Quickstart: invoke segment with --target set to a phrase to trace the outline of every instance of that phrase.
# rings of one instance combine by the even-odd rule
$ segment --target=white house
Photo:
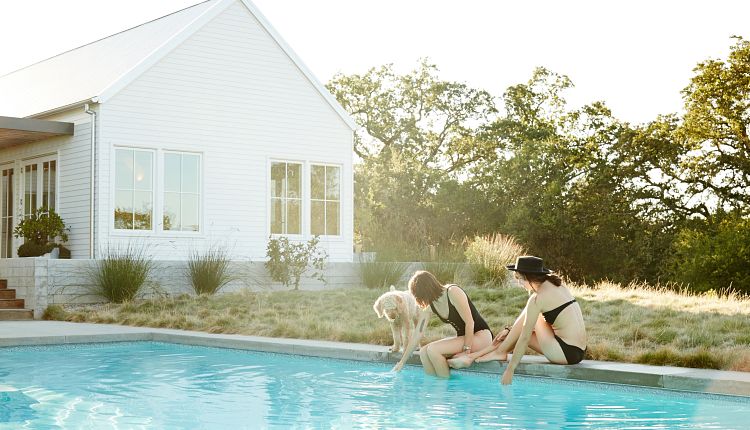
[[[331,262],[351,261],[353,244],[353,190],[352,151],[354,123],[327,90],[320,84],[252,3],[246,0],[210,0],[64,53],[0,77],[0,257],[13,258],[21,242],[11,232],[21,218],[43,204],[56,209],[70,229],[68,245],[74,259],[97,257],[110,246],[132,242],[146,246],[156,260],[181,260],[190,252],[214,245],[226,247],[236,259],[264,260],[268,236],[277,234],[304,241],[318,234]]]

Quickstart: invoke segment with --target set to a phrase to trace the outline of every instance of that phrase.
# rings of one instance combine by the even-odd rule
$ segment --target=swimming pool
[[[692,394],[611,385],[560,381],[551,379],[515,377],[512,387],[501,387],[496,376],[457,371],[448,381],[425,376],[420,367],[408,367],[398,375],[389,372],[391,365],[152,342],[0,348],[0,429],[33,428],[185,429],[332,428],[465,428],[490,427],[519,428],[608,428],[612,429],[679,428],[747,428],[750,411],[750,399],[738,397]]]

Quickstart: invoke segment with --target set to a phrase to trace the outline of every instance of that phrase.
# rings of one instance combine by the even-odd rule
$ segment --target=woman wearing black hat
[[[450,366],[456,368],[466,367],[474,361],[481,362],[496,360],[505,361],[509,352],[515,352],[502,377],[502,383],[506,385],[511,384],[513,374],[527,347],[542,354],[554,364],[577,364],[584,358],[587,342],[587,336],[580,306],[571,293],[562,283],[561,279],[543,266],[543,259],[532,256],[520,256],[515,264],[506,267],[513,272],[520,285],[530,291],[530,297],[524,309],[512,327],[507,327],[493,340],[493,344],[479,351],[448,361]]]

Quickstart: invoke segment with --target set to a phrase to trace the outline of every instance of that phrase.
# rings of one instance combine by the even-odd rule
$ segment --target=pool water
[[[425,376],[420,367],[407,366],[400,374],[390,373],[391,365],[151,342],[0,348],[0,429],[34,428],[107,429],[165,429],[356,428],[445,429],[491,427],[514,428],[579,428],[644,429],[705,428],[738,429],[750,427],[750,398],[706,395],[516,376],[511,387],[500,386],[498,376],[456,371],[448,381]]]

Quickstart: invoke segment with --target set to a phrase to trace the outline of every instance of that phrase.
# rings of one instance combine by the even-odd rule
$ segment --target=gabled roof
[[[209,0],[55,56],[0,77],[0,115],[18,117],[33,117],[85,102],[105,102],[161,59],[230,5],[236,1],[242,2],[349,127],[355,129],[356,125],[340,105],[306,67],[255,6],[249,0]]]

